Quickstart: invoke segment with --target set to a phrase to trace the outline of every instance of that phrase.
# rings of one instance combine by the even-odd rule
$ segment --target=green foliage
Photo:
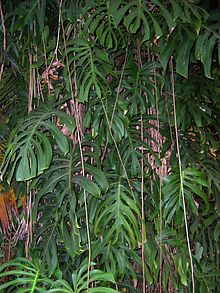
[[[129,245],[136,246],[137,241],[141,242],[141,236],[139,230],[138,223],[137,219],[140,218],[140,211],[135,199],[132,199],[132,194],[121,183],[121,179],[120,176],[117,183],[117,181],[110,187],[109,194],[107,193],[105,198],[97,211],[97,219],[95,220],[94,231],[95,234],[99,234],[106,239],[107,242],[111,241],[114,245],[118,240],[120,236],[122,244],[124,240]]]
[[[17,188],[16,197],[21,189],[26,192],[27,201],[23,214],[18,216],[19,230],[14,234],[20,248],[25,243],[29,258],[24,255],[0,266],[0,276],[5,282],[0,284],[0,289],[9,292],[141,292],[144,283],[142,269],[146,280],[146,291],[159,292],[161,286],[164,291],[192,292],[192,269],[189,256],[190,247],[194,268],[195,293],[217,292],[220,283],[219,262],[220,209],[219,112],[220,85],[219,80],[220,47],[219,42],[219,11],[207,11],[205,1],[172,0],[168,1],[115,0],[61,1],[36,1],[6,1],[2,5],[5,28],[0,25],[0,111],[0,142],[5,154],[3,160],[1,155],[0,178]],[[25,239],[22,229],[24,221],[32,232],[32,244],[30,235]],[[187,219],[190,236],[187,244],[184,218]],[[183,172],[179,173],[178,150]],[[6,34],[6,47],[2,45]],[[178,133],[179,146],[175,140]],[[3,208],[0,202],[0,217]]]
[[[185,197],[189,205],[192,212],[196,215],[198,215],[198,209],[196,205],[201,205],[198,203],[199,197],[204,201],[200,204],[203,206],[205,205],[206,212],[209,210],[209,202],[206,194],[203,189],[203,187],[209,187],[207,182],[203,173],[189,168],[182,171],[181,179],[177,172],[168,176],[164,178],[165,182],[164,187],[164,216],[166,220],[169,225],[175,214],[175,223],[182,225],[183,223],[183,216],[180,210],[183,206],[182,201],[182,186],[183,188]]]
[[[18,258],[10,263],[6,263],[1,266],[1,272],[0,276],[10,276],[14,277],[10,281],[0,285],[0,290],[7,289],[8,292],[44,292],[50,287],[51,281],[46,277],[40,274],[40,264],[38,259],[36,259],[31,262],[26,259],[22,258]],[[15,268],[7,271],[7,267],[11,266]]]
[[[17,129],[12,132],[8,147],[3,164],[4,168],[2,171],[3,175],[7,171],[8,165],[13,162],[13,166],[9,172],[7,180],[9,184],[16,168],[16,180],[19,181],[29,180],[40,174],[51,165],[52,153],[52,147],[47,135],[44,134],[45,130],[50,131],[59,147],[65,156],[69,151],[69,144],[68,140],[54,124],[50,120],[52,115],[56,115],[68,128],[72,132],[75,127],[75,121],[69,116],[64,113],[54,109],[50,109],[44,106],[41,111],[39,108],[37,112],[33,112],[21,122]]]
[[[18,258],[10,262],[1,266],[1,270],[0,277],[5,276],[3,277],[9,276],[11,280],[4,284],[0,285],[0,291],[7,288],[7,292],[62,292],[66,292],[79,293],[86,292],[87,282],[87,276],[86,272],[87,266],[83,266],[72,274],[72,278],[73,288],[66,281],[62,279],[62,272],[58,268],[50,278],[49,278],[40,272],[40,261],[38,258],[34,258],[31,262],[23,258]],[[106,283],[115,283],[114,276],[110,273],[105,273],[101,270],[93,269],[90,273],[90,278],[89,282],[95,282],[97,285],[99,282]],[[96,288],[90,288],[88,292],[97,292],[110,293],[114,293],[119,292],[113,289],[100,286]],[[10,267],[14,267],[11,271]],[[93,262],[92,265],[96,265]]]

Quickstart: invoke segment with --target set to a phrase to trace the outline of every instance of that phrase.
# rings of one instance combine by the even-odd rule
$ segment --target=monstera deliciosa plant
[[[217,292],[220,285],[219,256],[220,212],[220,161],[219,157],[220,125],[219,111],[220,85],[220,6],[217,1],[159,0],[144,1],[140,0],[48,0],[0,0],[0,172],[0,265],[0,292],[133,292],[187,292],[198,293]]]

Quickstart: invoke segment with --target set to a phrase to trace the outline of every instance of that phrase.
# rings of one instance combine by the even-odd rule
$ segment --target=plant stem
[[[191,271],[192,289],[192,293],[195,293],[194,272],[194,267],[193,262],[191,249],[189,236],[189,232],[187,218],[186,211],[185,194],[184,196],[183,178],[182,165],[180,153],[179,141],[177,123],[176,107],[175,92],[175,87],[173,65],[172,56],[170,61],[171,77],[172,92],[173,102],[174,118],[175,132],[176,140],[177,154],[179,166],[180,180],[181,191],[182,199],[184,213],[184,217],[186,236],[188,249],[190,261]]]

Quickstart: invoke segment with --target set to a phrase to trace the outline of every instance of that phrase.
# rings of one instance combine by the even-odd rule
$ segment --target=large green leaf
[[[34,293],[37,289],[39,293],[40,292],[44,292],[41,286],[43,284],[44,288],[46,289],[51,285],[52,281],[48,278],[40,273],[40,264],[39,259],[34,259],[33,261],[29,261],[23,258],[18,258],[14,260],[6,263],[0,266],[0,278],[10,276],[10,280],[0,285],[0,290],[6,289],[13,288],[13,292],[29,292]],[[6,270],[12,265],[13,270]]]
[[[30,293],[39,292],[56,292],[81,293],[86,292],[87,284],[87,265],[83,265],[80,269],[76,270],[72,275],[74,291],[68,283],[68,282],[62,279],[62,274],[56,272],[50,279],[44,275],[40,272],[40,262],[38,257],[31,261],[23,258],[18,258],[10,262],[0,266],[0,277],[6,276],[4,277],[10,276],[10,280],[0,285],[0,290],[6,289],[8,288],[9,290],[13,289],[13,292],[32,292]],[[114,277],[111,273],[107,273],[97,269],[91,269],[89,276],[89,283],[96,282],[97,285],[99,282],[110,283],[115,283]],[[107,287],[101,286],[103,287],[89,288],[89,292],[99,292],[114,293],[119,292],[115,290]],[[9,266],[13,266],[13,270],[6,271]],[[95,265],[95,262],[90,265]]]
[[[195,56],[197,60],[201,60],[204,66],[205,75],[209,78],[212,78],[212,72],[211,68],[212,66],[214,53],[218,50],[219,51],[217,47],[219,46],[220,38],[218,34],[219,22],[219,13],[218,11],[214,11],[210,16],[208,19],[206,24],[202,25],[195,47]]]
[[[135,246],[138,240],[140,242],[140,233],[137,221],[137,217],[140,217],[139,205],[134,198],[133,200],[131,193],[121,184],[121,179],[119,176],[119,181],[111,186],[110,190],[110,194],[106,195],[97,212],[97,218],[95,222],[94,231],[95,234],[100,235],[108,242],[116,243],[119,239],[119,237],[123,237],[124,241],[130,245]]]
[[[198,210],[197,206],[204,205],[207,211],[208,211],[210,205],[208,199],[207,195],[203,188],[209,189],[209,186],[206,180],[205,174],[192,168],[188,168],[182,171],[181,179],[179,173],[174,173],[164,178],[164,185],[163,189],[164,199],[164,212],[163,214],[166,221],[170,223],[175,214],[176,217],[176,222],[182,224],[183,222],[183,218],[180,212],[183,209],[182,196],[184,196],[186,201],[189,205],[188,209],[190,209],[192,213],[198,215]],[[203,201],[200,204],[199,198]],[[183,188],[183,195],[182,192],[182,186]]]
[[[76,74],[77,81],[78,85],[78,93],[77,97],[80,102],[88,101],[88,97],[94,89],[97,95],[100,99],[103,95],[103,85],[108,86],[107,77],[108,74],[113,74],[112,67],[112,63],[109,59],[108,53],[104,50],[100,48],[93,43],[81,38],[78,38],[73,41],[69,41],[67,50],[69,56],[70,64],[74,66],[73,70]],[[64,75],[68,81],[67,72]]]
[[[67,137],[63,135],[59,128],[55,124],[50,121],[55,114],[72,133],[75,126],[75,122],[72,117],[58,110],[49,108],[45,106],[33,112],[21,122],[19,126],[12,132],[11,136],[2,166],[2,172],[4,176],[7,172],[7,180],[9,184],[15,172],[17,182],[18,181],[25,181],[34,178],[49,168],[52,158],[52,147],[51,140],[48,135],[50,134],[65,156],[70,151],[70,145]]]
[[[191,50],[193,45],[193,40],[189,38],[188,38],[180,48],[177,53],[176,65],[176,69],[177,73],[178,73],[187,78],[188,76],[188,69],[190,57]]]

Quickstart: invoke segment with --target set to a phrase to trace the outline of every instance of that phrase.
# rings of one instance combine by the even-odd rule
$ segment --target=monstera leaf
[[[24,258],[19,258],[7,263],[0,266],[0,278],[9,276],[8,281],[6,281],[0,285],[0,290],[5,290],[5,289],[9,290],[9,288],[13,290],[13,292],[33,292],[31,293],[38,292],[42,292],[40,287],[43,286],[45,290],[49,288],[52,282],[53,281],[40,273],[40,259],[35,258],[31,261]],[[11,271],[9,268],[10,266],[14,268]],[[25,289],[24,287],[25,284]]]
[[[207,212],[209,209],[209,203],[207,195],[203,188],[209,188],[209,185],[207,181],[204,173],[191,168],[186,168],[188,169],[183,170],[181,175],[177,172],[174,173],[164,178],[164,186],[163,190],[164,196],[164,216],[167,222],[170,223],[174,215],[176,215],[176,221],[181,224],[183,219],[181,212],[183,205],[182,200],[182,196],[184,196],[186,201],[192,212],[197,215],[198,213],[198,205],[204,205]],[[200,199],[202,200],[200,204]]]
[[[81,38],[79,38],[74,40],[70,40],[67,45],[68,45],[67,51],[69,58],[71,66],[74,65],[74,71],[77,77],[78,87],[79,89],[77,98],[81,102],[88,101],[89,95],[95,90],[96,94],[99,98],[103,95],[102,91],[105,86],[108,86],[107,77],[108,74],[114,74],[112,68],[112,63],[109,59],[109,56],[106,50],[102,49],[95,45],[95,43],[91,41],[90,42]],[[68,72],[64,71],[64,76],[68,79],[67,73]]]
[[[67,137],[63,135],[59,128],[52,121],[52,117],[56,116],[72,133],[75,127],[75,122],[72,117],[61,111],[43,106],[30,114],[30,115],[20,122],[18,127],[11,133],[11,138],[8,145],[2,165],[2,174],[5,175],[8,171],[7,178],[9,184],[15,172],[17,181],[25,181],[35,177],[45,171],[50,165],[52,158],[52,151],[53,153],[52,143],[53,139],[65,156],[69,151],[70,144]]]
[[[218,55],[218,62],[220,62],[220,41],[219,30],[220,20],[219,22],[220,16],[219,11],[215,11],[215,12],[211,14],[206,24],[202,26],[201,30],[195,45],[195,58],[203,63],[205,75],[209,78],[212,78],[212,72],[211,72],[213,60],[212,55],[213,57],[215,50]]]
[[[10,276],[9,280],[0,285],[0,290],[6,289],[15,292],[32,292],[30,293],[39,292],[50,292],[83,293],[87,292],[92,293],[98,292],[109,293],[117,293],[117,291],[108,287],[99,287],[99,286],[86,290],[88,281],[87,278],[87,269],[88,265],[84,264],[72,274],[73,290],[69,283],[66,280],[62,279],[62,273],[57,269],[53,276],[49,278],[44,274],[41,273],[41,264],[40,259],[34,257],[32,261],[30,261],[24,258],[18,258],[12,261],[0,266],[0,277],[5,276]],[[92,269],[89,274],[89,283],[95,282],[97,285],[105,283],[106,285],[109,283],[115,283],[112,273],[107,273],[102,271],[98,269]],[[13,266],[13,270],[8,270],[9,266]],[[96,263],[91,263],[91,266],[95,267]]]
[[[109,183],[104,172],[94,165],[89,164],[88,162],[84,162],[84,176],[82,173],[82,167],[80,155],[79,147],[76,147],[75,151],[68,154],[64,157],[62,153],[57,151],[50,167],[44,174],[34,181],[32,182],[31,187],[37,186],[40,181],[41,189],[36,199],[34,208],[33,209],[33,217],[35,218],[37,214],[37,206],[40,201],[42,197],[51,193],[55,193],[57,196],[57,206],[61,207],[65,199],[71,202],[71,208],[74,213],[76,212],[77,200],[84,201],[81,197],[84,191],[88,193],[97,198],[101,197],[101,193],[105,193],[108,188]],[[85,157],[90,158],[97,162],[97,165],[99,164],[98,149],[96,149],[96,153],[92,152],[83,153]],[[95,149],[95,144],[90,144],[87,142],[81,146],[85,147],[91,147]]]
[[[97,218],[95,222],[94,229],[95,234],[103,236],[107,242],[117,243],[119,236],[123,238],[125,242],[132,246],[136,245],[137,241],[140,241],[141,237],[140,232],[138,226],[137,218],[141,219],[140,218],[140,211],[138,203],[132,196],[131,193],[121,182],[122,179],[119,177],[118,181],[110,187],[110,194],[107,194],[105,198],[101,204],[97,212]]]

